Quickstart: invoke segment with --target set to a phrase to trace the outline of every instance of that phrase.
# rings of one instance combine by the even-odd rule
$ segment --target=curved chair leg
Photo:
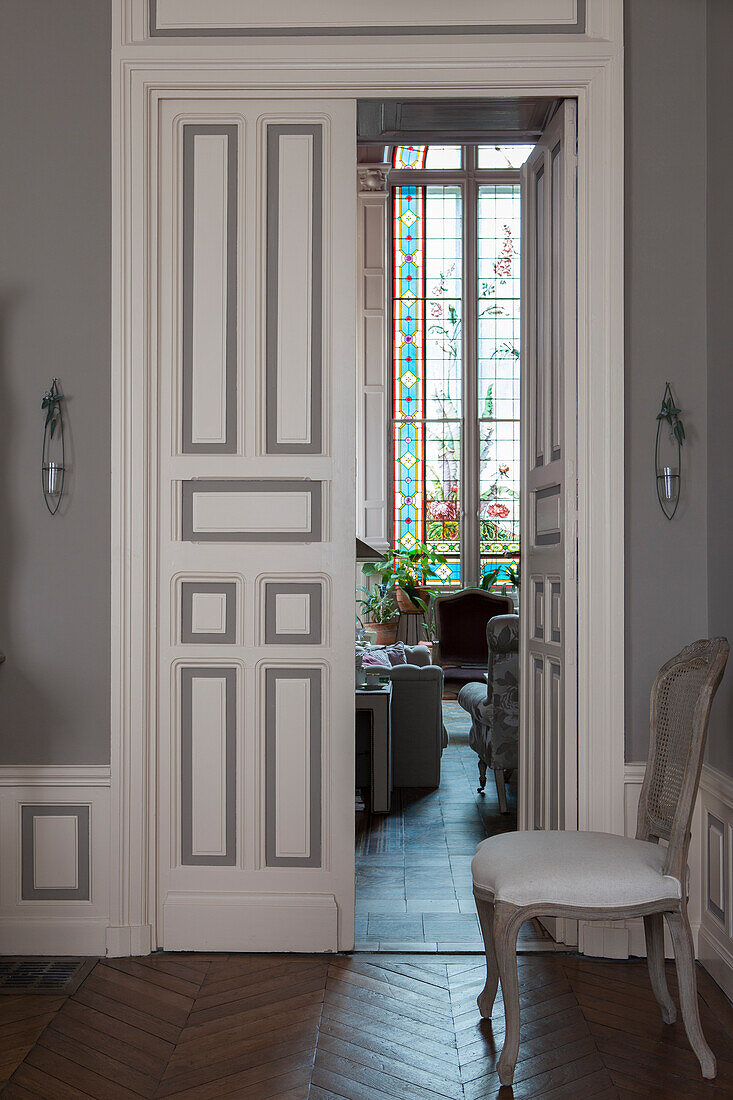
[[[717,1070],[716,1059],[706,1042],[702,1030],[699,1013],[695,972],[694,948],[688,919],[685,912],[665,913],[673,942],[678,980],[681,1009],[686,1032],[692,1048],[700,1063],[702,1076],[707,1079],[715,1078]]]
[[[520,1013],[516,945],[520,923],[516,919],[517,907],[504,902],[496,902],[494,909],[494,943],[505,1011],[505,1041],[497,1066],[498,1077],[502,1085],[511,1087],[518,1054],[520,1031]]]
[[[494,944],[494,904],[474,894],[475,901],[486,953],[487,973],[485,985],[478,997],[477,1002],[480,1013],[483,1018],[490,1019],[498,987],[499,975]]]
[[[483,794],[485,793],[485,789],[487,778],[487,764],[480,756],[478,761],[479,777],[479,786],[477,789],[478,793]]]
[[[665,1023],[670,1024],[674,1023],[676,1019],[676,1009],[668,990],[666,979],[664,957],[664,921],[661,913],[655,913],[644,916],[644,923],[647,957],[647,962],[652,989],[662,1011],[662,1017]]]
[[[506,814],[508,810],[506,794],[504,768],[495,764],[493,768],[495,779],[500,811],[502,814]]]

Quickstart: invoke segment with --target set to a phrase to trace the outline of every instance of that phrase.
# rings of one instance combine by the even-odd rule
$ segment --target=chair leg
[[[505,815],[508,811],[506,795],[504,769],[498,765],[494,765],[493,768],[495,779],[498,797],[500,812]]]
[[[644,916],[644,923],[647,957],[647,962],[652,989],[662,1011],[662,1017],[665,1023],[670,1024],[674,1023],[676,1018],[676,1009],[667,987],[664,958],[664,921],[661,913],[655,913]]]
[[[505,1041],[497,1066],[498,1077],[502,1085],[511,1087],[518,1054],[520,1031],[520,1013],[516,945],[520,922],[516,920],[517,907],[504,902],[496,902],[494,909],[494,945],[505,1010]]]
[[[478,792],[483,795],[485,793],[485,789],[487,778],[487,766],[485,761],[480,756],[478,761],[479,777],[479,787],[477,788]]]
[[[474,894],[477,911],[485,948],[487,971],[485,986],[477,998],[477,1002],[480,1013],[483,1018],[490,1019],[498,987],[499,975],[494,944],[494,904]]]
[[[695,1054],[699,1060],[703,1078],[714,1079],[717,1072],[716,1058],[705,1041],[700,1021],[696,981],[694,951],[691,931],[685,910],[664,914],[668,924],[673,942],[682,1015],[688,1039]]]

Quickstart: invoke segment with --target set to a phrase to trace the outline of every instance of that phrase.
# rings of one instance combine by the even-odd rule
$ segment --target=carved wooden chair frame
[[[694,947],[687,911],[686,880],[691,821],[700,778],[711,706],[728,658],[729,644],[724,637],[694,642],[660,668],[652,687],[650,707],[650,742],[647,766],[638,808],[636,840],[668,842],[663,874],[675,877],[681,883],[681,897],[647,904],[606,908],[536,903],[520,907],[494,898],[474,884],[474,894],[486,951],[488,977],[477,1002],[483,1018],[490,1018],[500,980],[502,989],[506,1023],[505,1043],[496,1068],[502,1085],[511,1085],[518,1056],[520,1029],[520,1015],[516,944],[521,924],[539,915],[584,920],[624,920],[643,916],[650,982],[665,1023],[674,1023],[677,1011],[668,990],[665,973],[663,923],[666,919],[673,943],[683,1021],[690,1044],[699,1061],[704,1079],[716,1076],[716,1060],[703,1035],[698,1008]],[[675,741],[670,726],[674,718],[662,705],[670,681],[700,670],[706,668],[702,683],[691,688],[696,697],[690,731],[679,731]],[[678,777],[671,792],[668,778],[671,772]]]

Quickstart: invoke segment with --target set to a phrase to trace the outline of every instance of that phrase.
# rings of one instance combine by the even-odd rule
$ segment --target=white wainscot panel
[[[184,540],[217,542],[236,541],[299,541],[320,540],[322,532],[323,483],[306,479],[274,479],[195,479],[182,482],[182,536]]]
[[[179,33],[197,29],[203,32],[253,33],[269,27],[281,31],[289,29],[310,31],[365,30],[376,27],[417,29],[424,25],[429,27],[508,28],[556,27],[560,31],[578,26],[578,0],[494,0],[488,5],[485,0],[456,0],[448,6],[441,0],[433,0],[396,4],[388,0],[371,0],[368,5],[351,0],[323,0],[305,5],[302,0],[280,0],[266,7],[251,0],[150,0],[153,4],[155,33]]]
[[[226,317],[227,291],[227,180],[228,138],[222,134],[198,134],[194,139],[194,194],[192,260],[193,269],[192,320],[192,443],[226,443],[227,367]]]
[[[313,203],[313,139],[311,135],[280,134],[279,139],[278,224],[277,405],[277,442],[303,444],[311,442],[311,404],[312,384],[311,353],[313,240],[312,235]]]
[[[41,955],[104,956],[110,920],[109,885],[110,847],[109,818],[110,770],[109,766],[0,766],[0,941],[4,955]]]
[[[203,533],[220,531],[235,533],[274,531],[307,531],[310,526],[310,496],[305,493],[261,493],[231,492],[212,494],[194,494],[193,507],[193,531]]]
[[[227,683],[225,678],[194,676],[191,685],[191,734],[192,804],[191,855],[196,856],[227,855],[227,813]]]
[[[383,426],[385,422],[384,407],[384,397],[382,393],[368,393],[364,394],[364,428],[366,442],[365,496],[367,505],[373,502],[383,507],[385,480],[384,472],[385,458],[385,448],[382,444],[384,435]]]
[[[191,628],[194,633],[225,633],[227,628],[227,598],[225,592],[193,592],[191,599]]]
[[[366,315],[364,319],[364,375],[365,385],[382,387],[385,382],[384,374],[385,348],[384,317],[380,315]]]
[[[701,911],[701,920],[698,938],[698,958],[729,997],[733,1000],[733,779],[706,764],[702,771],[699,801],[701,836],[699,850],[701,866],[697,875],[693,875],[693,882],[699,882]]]
[[[278,858],[307,858],[310,854],[310,679],[277,678],[275,697],[275,748],[276,758],[275,803],[275,853]]]
[[[33,820],[33,885],[35,890],[77,890],[79,881],[78,846],[79,842],[78,817],[72,814],[35,816]]]
[[[289,634],[310,634],[310,596],[306,593],[276,593],[275,598],[275,627],[278,635]]]
[[[288,667],[280,665],[264,669],[265,705],[266,795],[265,804],[265,859],[267,867],[317,867],[321,865],[322,842],[321,827],[323,811],[321,792],[323,701],[323,672],[321,668]]]

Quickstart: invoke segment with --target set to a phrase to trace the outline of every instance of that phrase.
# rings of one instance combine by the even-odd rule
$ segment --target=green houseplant
[[[396,640],[398,622],[396,605],[392,590],[382,583],[370,589],[362,586],[357,590],[365,594],[358,601],[363,617],[359,616],[361,624],[375,634],[377,645],[392,645]]]
[[[395,589],[395,599],[400,612],[426,612],[431,593],[427,585],[431,581],[440,581],[439,567],[446,564],[446,559],[426,544],[418,542],[410,551],[389,550],[381,561],[364,563],[362,571],[365,576],[380,576],[382,586]]]

